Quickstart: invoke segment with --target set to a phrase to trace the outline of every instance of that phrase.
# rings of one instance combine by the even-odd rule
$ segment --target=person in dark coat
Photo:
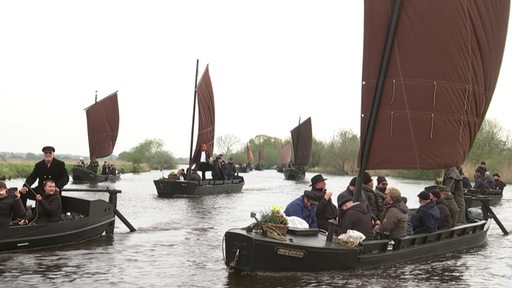
[[[438,230],[450,229],[451,228],[455,226],[453,225],[451,215],[448,204],[444,198],[443,199],[440,192],[437,188],[433,190],[429,191],[432,196],[432,201],[436,203],[436,207],[437,207],[440,213],[439,223],[438,226]]]
[[[426,191],[421,191],[418,195],[420,206],[417,210],[412,216],[412,228],[414,234],[431,233],[436,232],[438,229],[440,214],[439,210],[436,205],[435,202],[431,201],[431,197],[430,193]]]
[[[235,175],[237,172],[236,167],[232,159],[230,158],[223,168],[223,172],[224,180],[232,180]]]
[[[466,223],[466,210],[464,196],[464,191],[462,185],[462,178],[458,171],[458,167],[455,166],[448,169],[445,176],[443,185],[447,186],[449,192],[451,192],[454,197],[458,207],[459,211],[457,219],[457,223],[462,223],[460,224]],[[476,187],[476,182],[475,185]]]
[[[318,224],[318,228],[323,230],[328,231],[329,227],[329,220],[337,220],[338,216],[338,210],[337,206],[333,204],[332,199],[332,192],[326,190],[326,182],[327,178],[325,178],[320,174],[319,174],[312,177],[310,186],[312,186],[311,191],[318,194],[319,202],[317,206],[316,216]]]
[[[109,167],[109,165],[107,161],[103,161],[105,162],[103,163],[102,168],[101,175],[108,175]]]
[[[484,161],[482,161],[479,166],[475,169],[475,182],[476,180],[476,174],[478,173],[480,175],[484,176],[487,171],[486,164],[486,162]]]
[[[33,219],[39,224],[43,224],[54,223],[60,221],[61,217],[62,209],[62,205],[61,198],[57,190],[56,184],[53,180],[49,179],[45,183],[43,188],[45,192],[44,195],[36,195],[37,207],[38,214],[34,215],[38,218]]]
[[[498,173],[494,173],[493,176],[494,181],[492,187],[490,188],[497,190],[501,190],[502,192],[506,185],[506,183],[505,183],[500,179],[500,175]]]
[[[458,213],[459,209],[452,194],[448,191],[446,186],[440,185],[431,185],[433,186],[424,187],[425,191],[429,192],[432,190],[438,190],[440,193],[442,199],[443,199],[447,206],[451,217],[451,227],[455,226],[457,222]]]
[[[335,232],[339,235],[347,233],[347,230],[355,230],[365,235],[365,240],[373,240],[374,234],[372,223],[372,219],[366,208],[359,202],[353,202],[352,198],[345,198],[341,203],[341,213],[339,217],[337,228]]]
[[[318,203],[320,199],[319,195],[316,193],[305,189],[304,194],[290,202],[285,209],[283,213],[287,216],[295,216],[300,218],[307,222],[310,228],[318,228],[318,225],[316,217],[316,211]]]
[[[21,202],[20,195],[19,191],[17,190],[13,193],[9,193],[5,182],[0,181],[0,228],[8,227],[13,219],[13,215],[16,218],[21,218],[25,216],[25,209]]]
[[[57,191],[60,194],[64,186],[68,184],[69,180],[68,172],[63,161],[54,158],[55,148],[51,146],[46,146],[41,149],[44,155],[44,159],[36,163],[33,170],[30,175],[26,178],[25,182],[20,190],[21,194],[21,199],[23,203],[23,206],[26,206],[27,199],[35,200],[35,194],[43,194],[44,192],[43,188],[44,182],[51,179],[55,182]],[[34,188],[30,188],[36,181],[37,179],[39,184]],[[27,193],[29,189],[33,192]]]

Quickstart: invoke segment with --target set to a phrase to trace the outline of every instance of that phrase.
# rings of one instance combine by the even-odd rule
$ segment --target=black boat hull
[[[0,252],[4,252],[40,248],[68,244],[78,243],[98,237],[109,230],[113,230],[115,218],[115,207],[103,200],[88,200],[71,197],[62,196],[63,213],[69,212],[70,215],[79,215],[56,223],[18,226],[13,226],[0,229]]]
[[[501,201],[503,197],[503,191],[501,190],[491,190],[487,193],[480,193],[474,189],[469,189],[465,191],[465,197],[471,197],[472,201],[469,203],[470,207],[479,207],[481,206],[481,202],[478,198],[490,198],[489,205],[493,206],[498,205]]]
[[[201,196],[210,195],[236,193],[241,192],[245,183],[243,177],[238,176],[231,180],[218,180],[194,181],[174,180],[163,178],[154,181],[155,186],[159,197]]]
[[[121,175],[120,174],[114,175],[103,175],[97,174],[85,168],[81,167],[73,167],[70,171],[69,173],[71,176],[74,183],[87,183],[104,182],[108,181],[113,182],[120,180]]]
[[[288,168],[283,172],[284,174],[285,180],[303,180],[305,176],[304,173],[296,169],[292,168]]]
[[[490,225],[490,221],[480,221],[446,230],[440,231],[432,234],[414,235],[404,237],[395,243],[393,250],[388,250],[388,240],[379,240],[363,241],[362,245],[352,248],[348,248],[333,242],[326,242],[326,234],[300,235],[286,234],[287,240],[281,241],[272,239],[255,232],[249,232],[244,229],[231,229],[226,232],[224,238],[224,260],[227,267],[235,271],[246,272],[312,271],[347,270],[367,268],[410,260],[445,254],[447,253],[480,246],[486,242],[487,233]]]

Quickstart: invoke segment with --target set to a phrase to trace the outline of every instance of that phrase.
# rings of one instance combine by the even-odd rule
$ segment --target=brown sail
[[[117,91],[97,102],[85,109],[86,111],[88,134],[90,159],[110,156],[113,152],[117,140],[119,125],[119,113]]]
[[[251,148],[249,144],[247,146],[247,163],[251,165],[254,163],[254,156]]]
[[[288,143],[284,145],[283,145],[280,150],[279,152],[280,156],[280,164],[287,164],[290,162],[291,158],[291,145],[292,144]]]
[[[311,155],[312,145],[312,128],[311,119],[310,117],[301,123],[291,131],[292,143],[293,147],[294,161],[296,167],[305,167],[309,163]]]
[[[207,65],[199,82],[196,90],[197,92],[198,119],[199,121],[198,125],[197,138],[192,164],[197,164],[200,159],[200,148],[201,144],[206,144],[208,152],[212,153],[214,149],[215,127],[215,108],[213,88],[209,72],[209,66]]]
[[[381,98],[371,139],[366,169],[427,169],[444,168],[463,163],[473,143],[485,116],[494,92],[501,64],[507,32],[510,0],[462,1],[430,0],[412,1],[402,1],[401,8],[390,52],[389,65],[384,74]],[[394,0],[365,0],[365,15],[362,90],[361,143],[364,144],[376,91],[379,72]]]
[[[264,149],[262,148],[260,148],[258,152],[258,165],[261,167],[265,166],[264,165],[264,160],[265,156]]]

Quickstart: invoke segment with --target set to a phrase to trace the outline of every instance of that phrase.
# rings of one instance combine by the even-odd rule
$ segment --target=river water
[[[256,287],[391,287],[509,287],[512,283],[512,236],[504,236],[496,223],[492,224],[486,245],[472,250],[436,258],[379,267],[369,270],[342,272],[302,273],[264,273],[245,275],[229,272],[223,263],[222,238],[228,228],[245,226],[251,223],[250,211],[257,212],[275,205],[284,207],[309,187],[309,181],[297,182],[284,180],[283,175],[273,170],[245,172],[246,183],[242,193],[191,198],[166,199],[158,197],[152,181],[163,174],[159,171],[137,174],[124,174],[118,183],[98,184],[100,188],[110,187],[122,190],[118,197],[118,209],[138,231],[132,233],[120,220],[116,220],[115,236],[101,238],[80,244],[23,252],[0,254],[0,287],[81,287]],[[388,177],[389,186],[398,187],[409,200],[408,205],[413,208],[418,206],[416,194],[431,182],[415,181]],[[510,184],[506,189],[501,203],[493,209],[505,227],[512,231],[512,200]],[[350,177],[324,175],[327,179],[327,189],[337,196],[349,183]],[[8,186],[21,186],[22,179],[7,181]],[[108,199],[107,195],[94,193],[86,196]],[[69,184],[66,188],[91,187],[87,185]],[[307,173],[307,180],[315,174]]]

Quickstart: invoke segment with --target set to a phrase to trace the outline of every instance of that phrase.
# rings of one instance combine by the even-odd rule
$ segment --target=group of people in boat
[[[55,158],[55,148],[51,146],[46,146],[42,148],[44,159],[36,163],[31,173],[26,179],[21,190],[15,187],[8,189],[5,182],[0,181],[0,227],[7,227],[12,224],[20,225],[35,224],[43,224],[57,222],[61,219],[62,208],[61,191],[65,185],[69,183],[69,176],[64,162]],[[34,210],[27,208],[27,199],[35,200],[36,204]],[[31,187],[37,180],[38,182],[36,187]]]
[[[231,158],[226,162],[223,158],[222,154],[217,155],[215,159],[210,164],[210,159],[211,157],[206,144],[201,144],[200,149],[200,156],[199,161],[193,170],[197,171],[201,171],[201,180],[206,180],[206,172],[211,171],[213,181],[214,180],[232,180],[238,173],[236,166]]]
[[[102,168],[101,175],[112,175],[114,176],[119,174],[119,172],[115,166],[113,164],[106,161],[103,162]]]
[[[95,157],[92,157],[88,165],[86,167],[84,157],[80,157],[76,164],[74,165],[77,167],[83,167],[96,174],[98,174],[99,164]],[[104,161],[104,162],[102,166],[101,175],[115,175],[119,174],[119,172],[113,164],[108,162],[109,161]]]
[[[374,188],[374,182],[369,173],[365,172],[362,181],[362,187],[358,201],[353,200],[357,177],[353,177],[345,190],[337,196],[337,203],[333,204],[333,192],[326,190],[326,179],[320,174],[316,175],[311,178],[310,190],[306,190],[302,195],[289,203],[284,210],[285,216],[296,216],[307,222],[310,228],[317,228],[329,232],[329,222],[335,220],[334,234],[338,236],[345,233],[350,229],[358,231],[365,235],[367,240],[384,237],[394,239],[414,234],[431,233],[466,223],[466,211],[464,203],[458,203],[457,198],[463,197],[462,183],[459,179],[452,183],[450,176],[446,177],[446,182],[455,188],[452,193],[449,187],[442,185],[434,185],[426,187],[417,195],[420,206],[414,213],[407,207],[407,198],[402,196],[398,188],[388,186],[387,178],[383,176],[377,177],[377,184]]]
[[[491,175],[491,172],[487,170],[486,162],[482,161],[479,166],[475,170],[474,177],[475,183],[472,186],[467,173],[461,173],[463,176],[463,188],[469,191],[474,190],[481,194],[486,194],[493,190],[498,190],[503,191],[506,185],[501,179],[500,174],[496,172]]]

